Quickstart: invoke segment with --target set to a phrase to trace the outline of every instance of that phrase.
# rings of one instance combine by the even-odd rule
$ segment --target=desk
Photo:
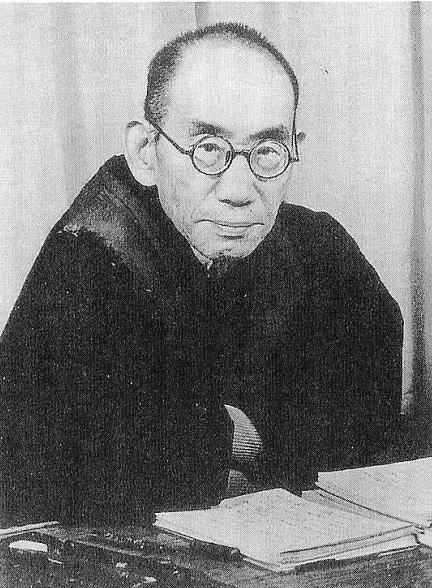
[[[152,586],[159,588],[226,588],[230,587],[245,588],[427,588],[432,586],[432,550],[420,547],[413,550],[370,560],[357,561],[330,568],[319,567],[311,570],[281,574],[258,568],[242,562],[222,562],[200,554],[191,553],[184,541],[176,539],[159,531],[153,539],[160,552],[149,553],[114,547],[93,549],[88,541],[83,552],[73,542],[75,553],[67,562],[65,558],[52,556],[52,561],[31,558],[18,560],[10,555],[8,547],[11,539],[0,542],[0,587],[10,588],[141,588]],[[54,539],[64,540],[71,537],[70,532],[59,529],[53,535]],[[34,533],[28,537],[46,541],[47,537],[39,533]],[[76,540],[83,531],[77,531],[78,535],[72,535],[72,540]]]

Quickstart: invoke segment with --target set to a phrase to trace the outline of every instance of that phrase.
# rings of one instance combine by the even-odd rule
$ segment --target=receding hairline
[[[208,46],[214,45],[221,48],[232,46],[232,48],[240,47],[269,60],[284,77],[286,77],[288,84],[293,94],[294,106],[297,107],[296,98],[296,93],[292,79],[282,63],[268,49],[253,41],[237,36],[232,33],[223,31],[217,31],[199,39],[195,39],[192,43],[182,46],[179,55],[178,62],[176,65],[175,74],[168,84],[166,98],[169,103],[170,91],[174,85],[179,75],[181,75],[183,66],[194,51],[198,51]]]
[[[183,45],[180,50],[179,59],[176,70],[178,71],[190,52],[191,53],[203,47],[213,45],[221,47],[240,47],[267,58],[270,62],[276,65],[286,76],[292,85],[292,81],[283,64],[267,49],[261,45],[255,42],[223,32],[217,32],[210,35],[195,40],[191,43],[187,45]]]
[[[289,86],[293,92],[294,114],[295,117],[299,99],[299,86],[297,78],[289,62],[276,46],[261,33],[245,24],[232,22],[220,22],[215,24],[189,31],[180,35],[162,47],[152,59],[149,66],[147,90],[144,105],[145,114],[148,120],[161,124],[162,120],[168,113],[169,106],[172,106],[172,96],[171,91],[185,60],[190,52],[202,47],[217,43],[221,46],[246,49],[263,59],[269,58],[268,64],[278,63],[289,80]]]

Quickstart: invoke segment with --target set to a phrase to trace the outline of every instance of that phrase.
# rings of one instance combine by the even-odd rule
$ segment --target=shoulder
[[[150,190],[139,192],[127,176],[126,164],[121,157],[114,157],[105,163],[95,175],[85,186],[66,212],[52,229],[45,242],[32,272],[47,272],[53,276],[53,268],[56,268],[56,274],[63,277],[65,281],[70,281],[69,276],[78,283],[89,280],[97,284],[119,274],[123,280],[125,273],[140,274],[151,281],[155,263],[155,225],[144,205],[144,201],[155,196]]]
[[[107,244],[98,234],[85,228],[80,228],[74,231],[64,227],[60,228],[56,226],[48,236],[36,260],[33,270],[49,275],[65,278],[74,275],[74,280],[78,273],[87,274],[93,274],[92,278],[96,278],[98,273],[104,275],[108,269],[116,266],[116,255],[114,249]]]
[[[326,212],[317,212],[297,205],[283,204],[281,208],[280,232],[281,240],[291,247],[293,254],[313,283],[332,292],[338,301],[356,300],[357,307],[376,306],[381,314],[387,309],[393,320],[400,326],[403,322],[399,307],[386,288],[375,269],[362,253],[357,243],[339,222]]]
[[[17,303],[21,311],[27,308],[39,309],[39,315],[56,317],[60,320],[68,315],[85,317],[88,312],[107,299],[111,294],[120,287],[124,290],[131,281],[130,273],[125,266],[121,263],[113,250],[94,234],[83,229],[75,233],[54,228],[47,238],[26,280]]]
[[[285,231],[290,234],[290,238],[299,241],[308,241],[312,243],[316,242],[321,244],[325,242],[333,243],[337,244],[344,240],[353,241],[352,238],[344,228],[336,219],[326,212],[320,211],[318,212],[302,206],[283,203],[280,210],[281,228]]]
[[[59,321],[68,316],[84,320],[112,309],[120,308],[124,310],[133,304],[134,297],[144,291],[150,291],[157,280],[157,259],[152,239],[152,224],[145,211],[139,216],[140,210],[138,197],[128,181],[122,177],[120,172],[112,169],[115,163],[123,169],[122,162],[114,158],[106,163],[87,184],[66,212],[49,233],[25,282],[13,311],[14,315],[24,316],[56,317]]]
[[[155,191],[150,187],[145,187],[138,184],[131,174],[124,159],[117,155],[106,162],[83,188],[56,226],[71,232],[75,232],[83,228],[102,237],[109,244],[121,246],[126,241],[133,242],[141,234],[149,233],[153,227],[147,209],[147,202],[155,198]]]
[[[302,259],[304,263],[311,262],[317,264],[324,264],[328,270],[335,265],[341,269],[344,264],[359,264],[371,268],[356,242],[339,222],[329,214],[321,211],[317,212],[301,206],[289,204],[282,204],[280,212],[280,235],[282,240],[287,242]]]
[[[345,293],[362,291],[366,295],[375,297],[378,293],[387,298],[392,299],[375,269],[362,253],[357,243],[341,224],[329,214],[325,212],[316,212],[301,206],[283,204],[281,208],[280,237],[292,250],[295,257],[305,270],[314,280],[329,284],[335,292],[342,288]]]
[[[82,353],[90,352],[89,340],[102,331],[102,324],[107,322],[108,317],[106,309],[114,308],[113,316],[119,315],[119,308],[109,301],[117,289],[126,287],[128,277],[126,273],[120,274],[122,268],[112,265],[114,260],[109,250],[96,241],[93,236],[85,232],[75,235],[55,230],[47,238],[24,284],[7,323],[0,341],[0,363],[6,361],[12,374],[27,358],[28,366],[24,369],[29,370],[38,362],[54,356],[60,349],[62,354],[75,353],[76,357]],[[13,349],[19,350],[16,360],[9,362]]]

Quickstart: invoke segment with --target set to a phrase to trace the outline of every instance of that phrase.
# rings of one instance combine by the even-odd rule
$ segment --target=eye
[[[199,149],[203,149],[206,153],[213,153],[220,152],[223,148],[218,144],[214,142],[211,142],[208,141],[204,142],[199,145]]]
[[[279,174],[279,170],[284,170],[289,162],[289,153],[285,145],[274,140],[269,139],[257,145],[256,148],[252,150],[250,159],[251,167],[259,176],[268,177],[273,177]]]
[[[207,163],[212,162],[221,158],[224,159],[225,153],[229,151],[229,146],[223,139],[216,137],[205,137],[197,143],[195,149],[194,154],[195,160],[202,160]]]
[[[214,136],[207,136],[200,140],[194,149],[193,158],[194,165],[201,171],[212,174],[219,173],[229,162],[231,152],[230,145],[222,138]]]
[[[259,147],[258,151],[258,155],[264,156],[268,156],[274,154],[279,155],[281,149],[277,150],[273,147],[269,145],[263,145]]]

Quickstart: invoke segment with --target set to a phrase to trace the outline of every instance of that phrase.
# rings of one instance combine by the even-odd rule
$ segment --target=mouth
[[[233,222],[235,221],[217,220],[209,220],[209,222],[211,222],[216,225],[221,227],[240,228],[248,228],[254,226],[254,225],[263,224],[258,222],[241,221]]]
[[[194,222],[201,224],[202,223],[211,225],[214,234],[225,241],[246,239],[252,236],[251,231],[254,227],[262,226],[266,223],[259,221],[242,219],[244,220],[229,220],[217,218],[208,218],[204,217]]]
[[[247,234],[250,228],[256,225],[262,223],[240,222],[236,222],[221,220],[223,221],[211,221],[215,228],[218,235],[226,239],[240,239],[244,238]]]

